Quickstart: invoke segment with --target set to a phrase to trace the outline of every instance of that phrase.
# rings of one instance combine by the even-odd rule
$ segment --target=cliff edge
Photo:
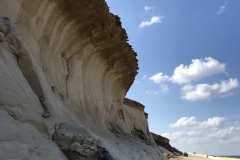
[[[147,115],[144,111],[144,106],[135,101],[124,98],[133,82],[138,69],[136,54],[127,42],[126,32],[122,27],[119,17],[109,13],[109,9],[104,0],[67,0],[0,0],[0,7],[0,120],[0,159],[84,159],[98,160],[97,145],[108,149],[115,159],[166,159],[157,147],[148,128]]]

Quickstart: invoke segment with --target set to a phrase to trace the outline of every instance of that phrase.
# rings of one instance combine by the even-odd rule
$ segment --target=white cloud
[[[210,118],[206,121],[201,122],[197,122],[195,117],[191,116],[193,117],[188,118],[190,117],[183,117],[178,120],[176,120],[178,121],[172,124],[172,122],[169,126],[170,128],[183,127],[189,127],[189,126],[197,128],[202,128],[213,127],[217,127],[224,123],[226,120],[225,118],[221,117],[216,117]]]
[[[191,132],[190,130],[187,134],[191,136],[196,136],[201,135],[202,132],[201,131],[193,130]]]
[[[195,86],[194,86],[190,84],[185,85],[182,89],[182,94],[183,94],[181,98],[190,101],[194,101],[210,99],[214,97],[221,97],[231,95],[231,94],[229,91],[239,87],[239,83],[237,79],[233,79],[231,78],[227,81],[222,81],[220,84],[216,83],[212,85],[206,84],[199,84]]]
[[[224,117],[212,117],[214,118],[210,118],[206,121],[200,122],[200,126],[203,127],[215,127],[219,126],[225,122],[226,121]]]
[[[195,122],[196,118],[194,117],[189,117],[191,118],[185,117],[180,118],[177,122],[176,121],[173,125],[171,122],[170,126],[169,124],[170,128],[181,127],[189,126],[197,124],[196,120]]]
[[[175,132],[171,134],[170,133],[166,133],[162,134],[162,136],[170,139],[177,139],[182,136],[185,135],[187,135],[186,131],[182,130],[181,131]]]
[[[170,78],[166,75],[162,75],[164,74],[161,72],[159,73],[158,73],[149,78],[151,80],[155,82],[153,83],[162,83],[160,82],[165,81],[169,79]]]
[[[165,17],[163,16],[153,16],[150,21],[142,21],[140,25],[139,24],[139,28],[144,28],[142,27],[150,26],[155,23],[161,23],[163,18]]]
[[[172,77],[169,77],[169,76],[165,74],[164,76],[162,72],[160,72],[150,77],[150,80],[154,81],[156,83],[160,83],[163,81],[170,81],[174,83],[183,84],[188,83],[192,81],[196,80],[218,73],[226,73],[226,66],[224,63],[220,63],[220,62],[210,57],[206,57],[204,60],[200,59],[193,59],[191,64],[188,66],[186,66],[182,64],[175,68]]]
[[[169,90],[168,85],[165,85],[161,84],[160,86],[161,92],[162,92],[166,94],[167,94]]]
[[[145,11],[147,11],[151,10],[155,7],[148,6],[146,6],[144,7]]]
[[[193,59],[191,64],[187,65],[182,64],[175,68],[173,73],[172,76],[165,75],[161,72],[158,73],[150,77],[149,80],[153,81],[154,83],[159,84],[163,82],[169,82],[181,84],[186,84],[182,88],[182,94],[181,98],[190,101],[206,100],[217,97],[224,97],[233,95],[234,94],[230,91],[238,87],[239,87],[239,83],[237,79],[230,78],[229,80],[218,82],[220,83],[210,84],[201,84],[193,85],[189,83],[189,82],[197,80],[215,74],[219,73],[223,73],[227,74],[226,69],[226,64],[220,62],[210,57],[206,57],[203,61],[203,59]],[[160,86],[161,90],[161,92],[166,93],[167,90],[168,92],[168,87]]]
[[[210,134],[209,136],[212,138],[219,138],[217,139],[222,138],[220,139],[226,138],[234,132],[238,131],[234,128],[236,127],[228,127],[230,128],[221,129],[216,132]]]
[[[201,59],[193,59],[191,64],[189,66],[185,66],[182,64],[176,68],[175,69],[173,75],[170,79],[172,82],[181,84],[188,83],[194,80],[201,79],[201,78],[209,76],[213,74],[220,73],[226,73],[226,65],[222,63],[221,63],[214,59],[210,57],[206,57],[208,58],[205,58],[205,61]]]
[[[169,125],[170,126],[176,126],[180,127],[178,131],[174,127],[174,132],[170,132],[162,134],[162,136],[169,138],[172,145],[173,143],[175,147],[182,151],[195,151],[199,153],[209,154],[224,154],[223,151],[231,148],[231,151],[233,154],[239,153],[240,145],[240,124],[236,124],[234,120],[230,122],[223,117],[216,117],[208,118],[208,120],[202,121],[197,121],[195,117],[184,117],[180,118],[177,122]],[[213,153],[213,148],[218,150],[218,152]],[[231,146],[235,146],[232,149]],[[209,149],[209,153],[208,152]]]
[[[226,8],[227,4],[227,2],[225,2],[225,4],[219,8],[219,9],[216,13],[216,15],[218,15],[222,13],[222,11],[223,13]]]

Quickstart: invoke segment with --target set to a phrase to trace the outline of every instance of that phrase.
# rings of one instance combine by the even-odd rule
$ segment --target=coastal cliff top
[[[144,111],[145,106],[142,104],[136,101],[126,98],[125,98],[123,103],[131,107],[138,109],[142,111]],[[149,115],[146,113],[145,113],[145,114]]]

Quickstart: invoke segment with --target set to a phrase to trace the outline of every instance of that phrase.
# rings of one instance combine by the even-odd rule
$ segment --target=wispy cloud
[[[221,6],[217,12],[216,11],[216,15],[218,15],[225,11],[226,7],[228,2],[225,2],[225,4]]]
[[[160,94],[160,91],[156,91],[148,90],[145,92],[145,95],[156,95]]]
[[[145,95],[157,95],[162,93],[167,94],[169,92],[169,88],[168,85],[161,84],[159,87],[160,89],[155,91],[151,90],[150,89],[145,92]]]
[[[134,84],[140,84],[140,82],[136,80],[135,79]]]
[[[148,78],[147,77],[147,75],[145,75],[141,78],[144,79]]]
[[[151,80],[155,82],[153,83],[160,83],[164,81],[169,80],[169,77],[167,75],[163,75],[163,73],[161,72],[158,73],[149,78]]]
[[[155,7],[149,6],[144,6],[144,10],[147,11],[151,10]]]
[[[161,23],[163,18],[165,17],[163,16],[153,16],[150,21],[142,21],[140,25],[139,24],[139,28],[144,28],[142,27],[150,26],[155,23]]]
[[[161,84],[160,86],[161,92],[162,92],[166,94],[169,92],[169,88],[168,85]]]
[[[239,83],[237,79],[233,79],[231,78],[227,81],[223,81],[220,83],[216,83],[212,85],[206,84],[199,84],[195,86],[194,86],[190,84],[185,85],[182,89],[182,94],[183,94],[181,98],[190,101],[194,101],[210,99],[214,97],[221,97],[231,95],[231,94],[229,91],[239,87]]]

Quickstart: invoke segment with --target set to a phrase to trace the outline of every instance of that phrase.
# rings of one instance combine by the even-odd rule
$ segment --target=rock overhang
[[[67,0],[69,1],[62,0],[51,0],[54,2],[61,12],[58,14],[62,14],[65,18],[65,20],[71,22],[76,29],[82,39],[84,33],[86,39],[88,39],[90,44],[97,50],[97,54],[102,58],[106,60],[106,62],[112,69],[116,71],[116,75],[119,77],[121,85],[125,88],[127,92],[134,81],[136,74],[137,76],[138,65],[137,54],[133,50],[131,45],[127,43],[128,37],[125,29],[122,28],[121,22],[119,17],[110,13],[108,6],[104,0],[92,0],[90,4],[88,0]]]

